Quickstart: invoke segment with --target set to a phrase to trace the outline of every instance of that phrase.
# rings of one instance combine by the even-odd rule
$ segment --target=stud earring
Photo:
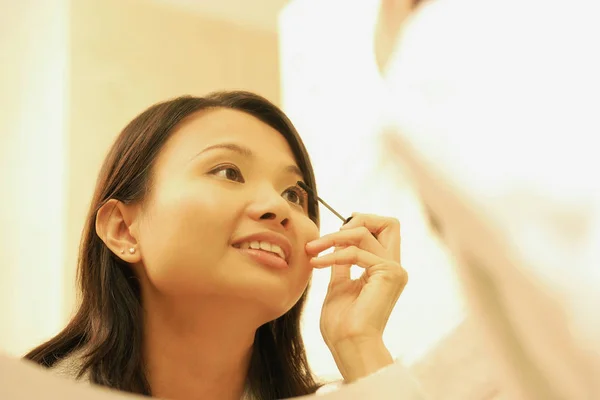
[[[132,254],[134,254],[136,250],[134,249],[136,248],[132,247],[129,249],[129,253]]]

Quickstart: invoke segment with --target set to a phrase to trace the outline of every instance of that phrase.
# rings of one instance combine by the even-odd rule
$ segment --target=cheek
[[[172,194],[159,196],[149,205],[140,234],[140,244],[145,270],[148,278],[157,289],[164,292],[198,292],[211,287],[211,276],[215,266],[228,248],[228,238],[233,224],[231,214],[222,212],[228,208],[222,199],[215,201],[215,196],[202,196],[198,193],[179,191]]]
[[[306,218],[306,221],[299,222],[298,231],[299,245],[298,262],[295,268],[297,268],[297,272],[295,278],[296,287],[295,288],[295,293],[299,297],[305,289],[312,275],[313,270],[310,264],[310,256],[306,252],[305,247],[307,243],[318,238],[319,236],[319,230],[313,222]]]
[[[320,236],[320,232],[318,227],[310,219],[306,218],[299,224],[299,230],[298,228],[300,238],[304,246],[309,242],[318,239]]]
[[[319,229],[311,220],[307,218],[303,218],[298,224],[298,230],[299,254],[299,258],[304,267],[303,270],[307,270],[312,273],[312,269],[309,264],[310,256],[306,252],[306,244],[309,242],[319,238]]]

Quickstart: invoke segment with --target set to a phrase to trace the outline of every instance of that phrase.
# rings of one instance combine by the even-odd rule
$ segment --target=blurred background
[[[383,88],[373,53],[373,34],[379,4],[377,0],[350,2],[339,0],[111,0],[0,0],[0,255],[0,350],[17,356],[61,330],[76,307],[75,276],[79,238],[100,165],[112,141],[129,120],[151,104],[182,94],[202,95],[214,90],[245,89],[259,93],[283,108],[297,127],[313,160],[321,197],[344,215],[356,211],[395,216],[402,221],[403,263],[411,279],[388,325],[385,340],[393,355],[411,365],[464,320],[464,306],[449,259],[428,229],[420,204],[400,171],[380,160],[375,135],[380,130]],[[302,326],[310,361],[317,375],[334,378],[340,375],[319,333],[319,316],[329,277],[329,271],[316,271]],[[339,229],[339,221],[323,208],[322,234]]]

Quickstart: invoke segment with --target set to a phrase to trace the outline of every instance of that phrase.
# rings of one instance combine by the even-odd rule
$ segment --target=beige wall
[[[0,250],[4,256],[0,272],[0,349],[18,354],[56,332],[71,314],[75,303],[75,272],[79,239],[99,168],[111,142],[129,120],[153,103],[183,94],[201,95],[213,90],[228,89],[248,89],[279,103],[278,35],[213,20],[149,0],[55,0],[42,5],[32,0],[5,2],[0,20],[0,43],[2,50],[0,104],[2,205],[0,215]]]
[[[32,344],[58,329],[63,306],[62,285],[64,209],[65,113],[67,104],[65,78],[68,56],[67,27],[68,9],[66,1],[40,2],[33,0],[10,2],[6,0],[0,4],[0,141],[0,288],[0,349],[19,354]]]
[[[213,90],[228,89],[245,89],[257,92],[275,102],[279,101],[277,34],[250,30],[222,22],[205,19],[178,9],[144,0],[104,0],[100,1],[72,1],[71,47],[73,53],[71,67],[71,106],[69,138],[70,144],[69,158],[68,227],[65,252],[67,258],[66,287],[70,288],[74,284],[77,247],[96,177],[105,153],[115,137],[128,121],[152,103],[183,94],[201,95]],[[67,313],[74,300],[72,291],[67,291]]]

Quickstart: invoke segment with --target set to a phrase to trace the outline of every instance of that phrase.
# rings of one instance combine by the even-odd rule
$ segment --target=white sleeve
[[[398,360],[395,363],[380,370],[366,377],[359,379],[354,383],[362,385],[372,383],[372,391],[374,395],[378,392],[386,391],[387,382],[390,382],[389,389],[394,391],[398,400],[425,400],[426,398],[418,382],[404,366]],[[340,380],[325,385],[318,389],[315,394],[319,396],[338,391],[344,387],[344,381]],[[384,378],[383,375],[388,375],[383,379],[378,379],[377,376]],[[348,389],[353,385],[347,385]],[[373,398],[379,398],[379,396],[373,396]]]

